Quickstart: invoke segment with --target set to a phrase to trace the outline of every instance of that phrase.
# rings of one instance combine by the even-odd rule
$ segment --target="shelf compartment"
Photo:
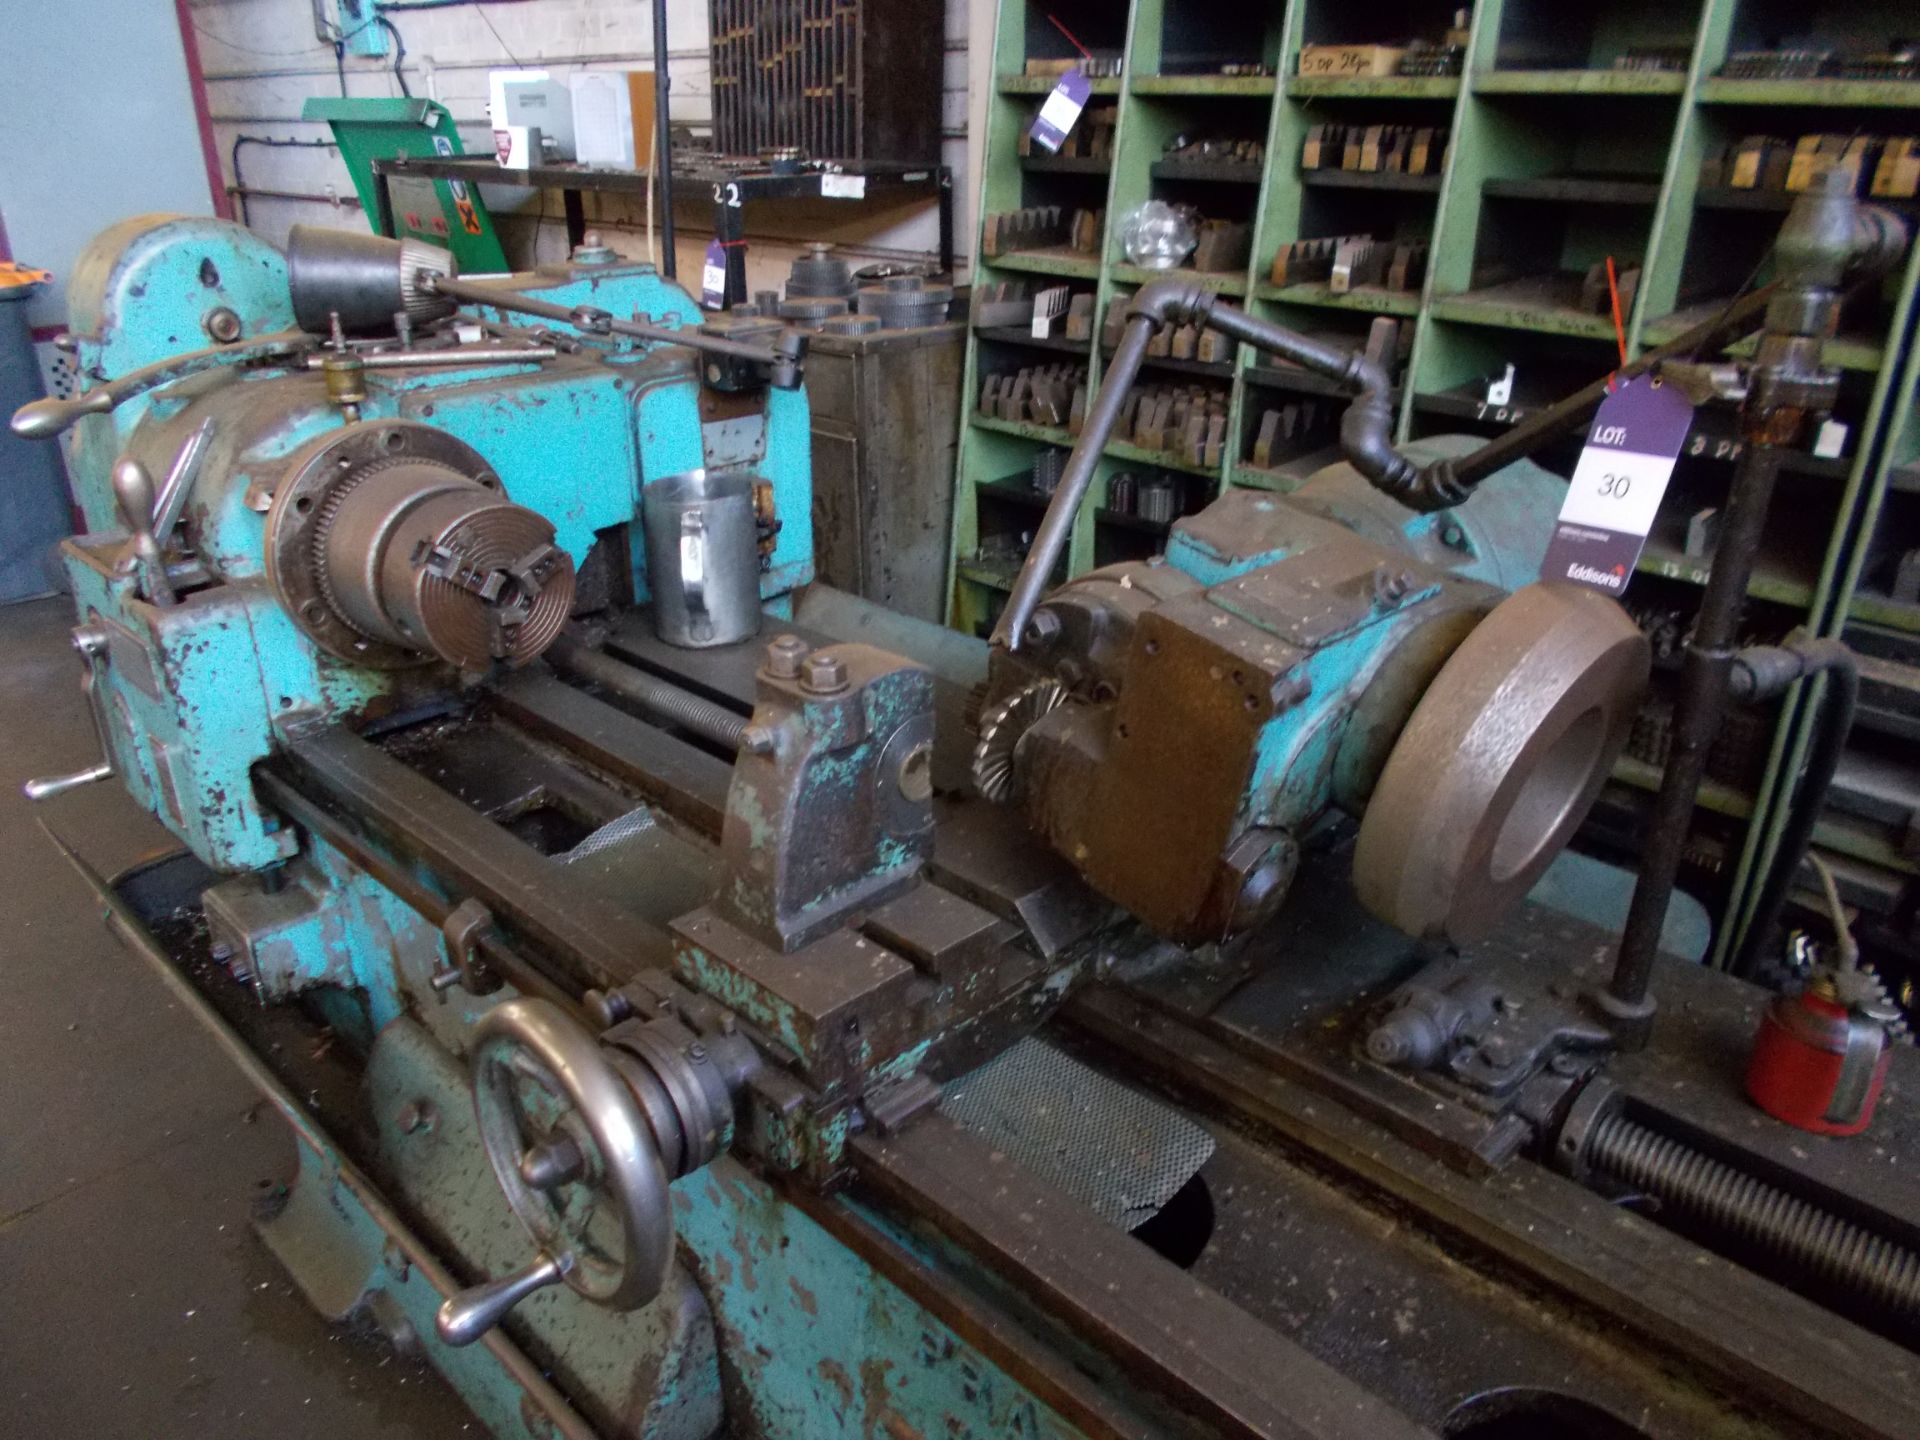
[[[1695,202],[1697,208],[1710,210],[1749,211],[1784,214],[1798,198],[1798,193],[1773,190],[1702,186],[1696,193]]]
[[[1649,538],[1636,567],[1639,572],[1705,587],[1713,559],[1687,556],[1681,549],[1657,538]],[[1814,589],[1812,582],[1778,568],[1763,557],[1755,565],[1747,590],[1749,596],[1804,610],[1812,603]]]
[[[975,410],[968,415],[972,426],[1064,448],[1072,448],[1076,438],[1066,431],[1023,421],[1012,421],[982,414]]]
[[[1617,177],[1549,176],[1516,178],[1490,178],[1483,182],[1482,193],[1488,198],[1583,204],[1654,206],[1658,202],[1661,185],[1658,179],[1634,179]]]
[[[1881,369],[1885,358],[1885,346],[1878,340],[1867,336],[1844,334],[1824,344],[1823,355],[1826,361],[1839,369],[1873,373]],[[1642,337],[1650,345],[1657,346],[1672,340],[1693,327],[1712,319],[1726,308],[1728,302],[1723,299],[1694,305],[1647,322]],[[1757,331],[1722,348],[1734,354],[1752,354],[1757,342]]]
[[[1461,80],[1459,76],[1307,77],[1293,76],[1286,81],[1285,92],[1289,98],[1399,99],[1454,100],[1460,92]]]
[[[1119,262],[1111,267],[1112,276],[1116,283],[1138,285],[1162,278],[1174,278],[1198,284],[1207,289],[1220,294],[1243,297],[1248,293],[1248,280],[1245,272],[1202,272],[1184,267],[1167,270],[1156,270]]]
[[[1010,421],[976,413],[971,414],[971,423],[977,427],[1068,449],[1075,445],[1077,438],[1065,431],[1028,422]],[[1217,473],[1213,468],[1190,464],[1165,451],[1149,449],[1126,442],[1113,441],[1102,452],[1113,458],[1211,478]]]
[[[1001,480],[980,482],[975,488],[978,493],[998,499],[1017,506],[1023,506],[1042,513],[1050,506],[1051,498],[1032,489],[1030,484],[1018,483],[1012,477]]]
[[[1285,492],[1295,490],[1307,479],[1328,465],[1339,463],[1344,457],[1337,443],[1300,454],[1271,467],[1260,467],[1243,462],[1234,466],[1231,473],[1232,482],[1243,488],[1265,489]]]
[[[1430,310],[1434,317],[1458,323],[1570,337],[1611,343],[1617,339],[1611,315],[1593,314],[1570,302],[1570,296],[1579,292],[1578,276],[1526,277],[1451,296],[1435,297]]]
[[[1231,380],[1233,373],[1232,362],[1209,362],[1169,356],[1148,356],[1142,361],[1143,369],[1166,371],[1216,379]],[[1103,347],[1103,355],[1109,357],[1114,353],[1113,349]]]
[[[982,264],[988,267],[1095,280],[1099,269],[1098,258],[1062,246],[1035,250],[1010,252],[996,257],[983,257]]]
[[[1036,337],[1027,329],[1019,326],[1000,327],[976,327],[975,332],[981,339],[1003,344],[1019,345],[1056,351],[1085,358],[1091,347],[1091,341],[1070,339],[1062,336]]]
[[[1375,286],[1359,286],[1345,292],[1334,292],[1326,281],[1279,286],[1263,283],[1255,288],[1255,298],[1286,303],[1398,316],[1412,316],[1418,313],[1421,298],[1418,290],[1395,291]]]
[[[1703,779],[1696,794],[1696,804],[1705,809],[1738,820],[1745,820],[1752,814],[1753,804],[1751,798],[1736,788],[1711,779]],[[1615,761],[1611,776],[1617,781],[1650,793],[1658,793],[1663,779],[1663,768],[1624,754]]]
[[[1133,514],[1100,507],[1094,510],[1095,522],[1159,537],[1167,536],[1174,522],[1162,522],[1149,519]]]
[[[1216,97],[1271,97],[1277,92],[1277,79],[1272,76],[1174,75],[1139,75],[1132,78],[1131,89],[1135,95],[1168,96],[1199,98]]]
[[[1336,380],[1296,367],[1273,365],[1253,365],[1244,372],[1247,383],[1252,386],[1325,396],[1345,400],[1351,399],[1355,391]],[[1400,396],[1400,390],[1396,387],[1389,393],[1390,403],[1397,408]]]
[[[1059,76],[1033,76],[1016,74],[999,76],[996,89],[1003,95],[1047,95],[1059,84]],[[1095,96],[1118,96],[1121,86],[1120,77],[1099,77],[1089,80],[1089,94]]]
[[[1082,156],[1058,156],[1039,153],[1020,157],[1020,168],[1029,173],[1104,176],[1110,173],[1110,161],[1104,157]]]
[[[1634,96],[1658,96],[1681,95],[1688,77],[1684,71],[1593,69],[1497,69],[1478,72],[1472,78],[1473,93],[1480,95],[1525,95]]]
[[[1895,600],[1890,596],[1863,586],[1856,588],[1849,606],[1848,615],[1851,620],[1885,627],[1907,633],[1920,633],[1920,606]]]
[[[1697,93],[1700,103],[1734,105],[1920,108],[1920,82],[1827,79],[1739,79],[1707,78],[1701,84]]]
[[[1103,453],[1109,457],[1139,464],[1146,464],[1191,475],[1213,478],[1217,473],[1217,468],[1192,464],[1164,450],[1156,450],[1117,440],[1106,445]]]
[[[1440,174],[1410,174],[1388,171],[1366,171],[1331,168],[1318,168],[1299,171],[1301,184],[1309,187],[1331,189],[1353,189],[1438,194],[1442,178]]]
[[[955,573],[959,579],[1001,592],[1010,592],[1019,572],[1019,565],[1003,565],[977,559],[961,559],[955,563]]]
[[[1264,178],[1266,167],[1262,162],[1228,163],[1224,162],[1188,162],[1156,160],[1149,167],[1150,177],[1157,180],[1237,184],[1258,186]]]
[[[1552,401],[1523,398],[1503,406],[1493,405],[1484,399],[1484,383],[1463,385],[1446,390],[1419,392],[1412,398],[1415,412],[1446,419],[1500,427],[1516,425],[1538,411],[1549,408]],[[1578,442],[1578,433],[1572,439]]]
[[[1738,189],[1730,187],[1702,187],[1696,191],[1694,204],[1701,209],[1723,211],[1746,211],[1785,214],[1799,197],[1799,192],[1763,189]],[[1920,199],[1909,197],[1866,196],[1863,203],[1906,210],[1920,207]],[[1920,95],[1915,95],[1915,103],[1920,106]]]

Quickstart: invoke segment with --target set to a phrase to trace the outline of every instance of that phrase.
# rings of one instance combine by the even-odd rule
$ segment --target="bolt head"
[[[805,641],[794,635],[783,635],[770,642],[766,648],[765,670],[774,679],[793,680],[800,678],[802,661],[808,656],[809,648]]]
[[[1057,614],[1049,610],[1042,609],[1036,611],[1028,621],[1024,637],[1028,644],[1038,646],[1043,645],[1057,636],[1062,628],[1062,622]]]
[[[741,749],[748,753],[758,755],[770,755],[777,749],[777,734],[773,727],[756,724],[746,726],[741,735]]]
[[[839,657],[822,654],[815,654],[807,657],[802,665],[801,687],[810,694],[827,695],[837,693],[847,688],[849,676],[845,663]]]
[[[228,307],[222,306],[210,311],[205,318],[204,325],[208,336],[219,344],[229,344],[241,338],[243,331],[243,323],[237,313]]]

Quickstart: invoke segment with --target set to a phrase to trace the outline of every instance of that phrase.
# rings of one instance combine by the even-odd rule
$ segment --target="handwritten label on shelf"
[[[1693,419],[1693,407],[1679,388],[1642,377],[1621,383],[1599,406],[1540,569],[1543,581],[1569,580],[1618,598],[1628,586]]]
[[[865,198],[866,188],[866,176],[861,174],[848,174],[829,172],[821,176],[821,194],[823,198],[861,200]]]
[[[724,305],[726,286],[726,249],[720,240],[716,239],[707,244],[702,269],[702,304],[708,308],[717,309]]]
[[[1051,153],[1057,152],[1076,123],[1091,93],[1090,81],[1082,72],[1076,69],[1065,73],[1042,105],[1030,131],[1031,140]]]

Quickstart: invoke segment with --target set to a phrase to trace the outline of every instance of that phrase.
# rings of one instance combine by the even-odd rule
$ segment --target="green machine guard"
[[[464,154],[452,116],[443,105],[421,98],[347,98],[313,97],[304,102],[302,120],[328,122],[370,225],[379,213],[373,161],[397,156],[452,157]],[[388,182],[396,238],[412,237],[451,250],[464,273],[500,273],[509,269],[488,211],[476,187],[461,181],[391,175]]]

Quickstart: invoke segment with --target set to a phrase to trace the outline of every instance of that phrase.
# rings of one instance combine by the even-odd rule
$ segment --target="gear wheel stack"
[[[829,244],[809,243],[791,265],[784,296],[777,306],[778,318],[811,328],[849,314],[857,287],[846,260],[832,256]],[[777,313],[763,306],[762,313]]]
[[[856,286],[847,262],[843,259],[832,255],[830,245],[814,242],[805,246],[803,253],[792,262],[786,285],[786,296],[789,301],[804,299],[834,299],[850,302],[855,294]]]
[[[943,323],[953,298],[953,287],[949,284],[931,281],[920,275],[892,275],[877,284],[860,288],[855,299],[858,314],[877,317],[883,329],[892,330],[929,327]]]

